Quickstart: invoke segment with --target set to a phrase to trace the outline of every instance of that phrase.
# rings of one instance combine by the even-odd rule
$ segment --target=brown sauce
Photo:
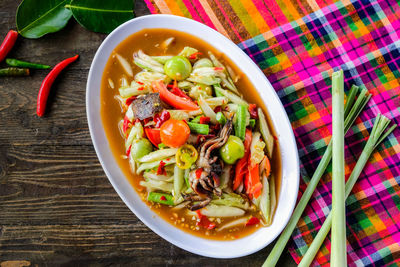
[[[147,193],[145,189],[138,184],[143,177],[135,175],[130,171],[128,160],[122,157],[125,153],[124,140],[119,131],[118,123],[124,116],[118,102],[114,97],[118,92],[124,71],[117,60],[112,54],[109,58],[103,73],[101,89],[101,116],[110,147],[119,165],[126,177],[145,202],[149,205],[154,212],[160,215],[163,219],[185,231],[198,236],[209,239],[222,240],[228,240],[240,238],[248,235],[252,233],[262,226],[259,224],[251,226],[243,226],[226,229],[219,231],[205,229],[196,225],[195,216],[192,214],[188,214],[186,209],[177,210],[160,204],[152,204],[146,200]],[[135,74],[142,70],[132,63],[133,53],[141,49],[145,53],[152,56],[165,55],[176,55],[186,46],[190,46],[199,50],[203,55],[207,55],[207,51],[212,51],[225,65],[231,67],[240,78],[236,84],[239,91],[246,91],[245,98],[249,103],[254,103],[261,107],[268,118],[268,113],[262,101],[253,86],[245,75],[231,61],[227,56],[219,52],[210,45],[202,40],[183,32],[167,29],[145,29],[128,37],[113,50],[127,59],[128,59],[132,66]],[[275,178],[276,184],[277,200],[279,197],[281,179],[281,163],[279,145],[275,142],[274,152],[271,161],[272,173]],[[165,40],[170,37],[175,37],[174,42],[165,50],[159,45]],[[221,218],[221,225],[230,221],[238,218]],[[269,118],[268,123],[273,135],[276,135]],[[108,79],[112,80],[114,84],[114,90],[110,87]],[[125,76],[130,82],[134,79]],[[252,214],[247,210],[246,215]]]

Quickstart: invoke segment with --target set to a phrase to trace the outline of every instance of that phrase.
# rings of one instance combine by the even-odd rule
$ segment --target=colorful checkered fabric
[[[393,0],[365,1],[342,1],[338,2],[318,0],[311,1],[233,0],[146,0],[151,13],[170,13],[195,19],[217,30],[231,39],[253,59],[264,72],[278,94],[290,119],[297,143],[301,164],[301,174],[300,197],[318,164],[331,137],[331,96],[330,89],[332,72],[340,68],[344,70],[346,87],[356,84],[367,88],[373,97],[346,136],[346,178],[350,174],[372,128],[374,117],[380,112],[400,125],[400,3]],[[347,202],[347,240],[348,262],[350,266],[392,266],[400,264],[400,129],[398,128],[377,149],[362,173]],[[328,167],[327,174],[323,176],[292,237],[289,249],[296,262],[300,261],[330,210],[331,198],[331,167]],[[330,243],[327,239],[313,263],[317,265],[329,265]]]

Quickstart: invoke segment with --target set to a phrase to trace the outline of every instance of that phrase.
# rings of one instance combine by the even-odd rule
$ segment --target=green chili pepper
[[[6,61],[7,64],[14,67],[18,67],[36,69],[47,69],[51,68],[51,66],[42,64],[34,63],[32,63],[15,59],[7,58]]]
[[[30,72],[29,69],[23,68],[18,68],[10,67],[8,68],[4,68],[0,69],[0,76],[29,76]]]
[[[196,149],[191,145],[186,145],[188,144],[181,146],[178,150],[175,156],[177,166],[181,169],[186,169],[190,168],[192,164],[196,161],[198,157],[198,153]]]
[[[150,192],[148,195],[148,201],[150,201],[166,205],[173,206],[174,206],[173,196],[169,194],[154,192]]]

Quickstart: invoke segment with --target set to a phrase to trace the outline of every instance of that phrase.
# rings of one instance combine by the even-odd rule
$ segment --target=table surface
[[[270,246],[250,256],[228,260],[213,259],[196,255],[185,251],[165,241],[145,226],[125,205],[114,190],[104,173],[93,148],[86,119],[85,100],[86,79],[93,56],[105,35],[87,31],[72,19],[63,30],[36,40],[20,38],[9,56],[14,58],[54,65],[64,58],[79,54],[80,59],[61,74],[53,86],[46,115],[42,118],[36,117],[36,98],[41,82],[49,71],[43,70],[33,71],[31,77],[11,78],[0,78],[0,265],[5,267],[7,262],[35,266],[74,266],[133,265],[138,266],[161,265],[232,266],[261,266],[272,246]],[[0,37],[4,37],[9,29],[15,29],[15,12],[19,1],[11,0],[1,0],[0,5]],[[150,13],[143,1],[137,1],[135,9],[138,16]],[[278,266],[295,266],[294,261],[286,251]]]

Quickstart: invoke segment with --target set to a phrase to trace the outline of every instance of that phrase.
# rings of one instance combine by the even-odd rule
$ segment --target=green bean
[[[246,117],[247,107],[244,105],[238,105],[238,107],[236,113],[235,133],[235,135],[241,139],[242,141],[245,139],[246,123]]]
[[[148,201],[150,201],[163,204],[165,205],[174,206],[173,196],[169,194],[154,192],[150,192],[148,195]]]
[[[19,68],[12,67],[8,68],[4,68],[0,69],[0,77],[3,76],[29,76],[30,72],[29,69],[23,68]]]
[[[190,121],[193,123],[199,123],[200,122],[200,118],[204,115],[200,115],[198,116],[197,116],[193,119]]]
[[[188,125],[191,131],[192,132],[200,134],[207,135],[209,134],[209,125],[205,124],[194,123],[192,122],[187,122]]]
[[[22,61],[17,59],[7,58],[6,61],[7,64],[14,67],[18,67],[36,69],[47,69],[51,68],[51,66],[37,63],[33,63],[25,61]]]

